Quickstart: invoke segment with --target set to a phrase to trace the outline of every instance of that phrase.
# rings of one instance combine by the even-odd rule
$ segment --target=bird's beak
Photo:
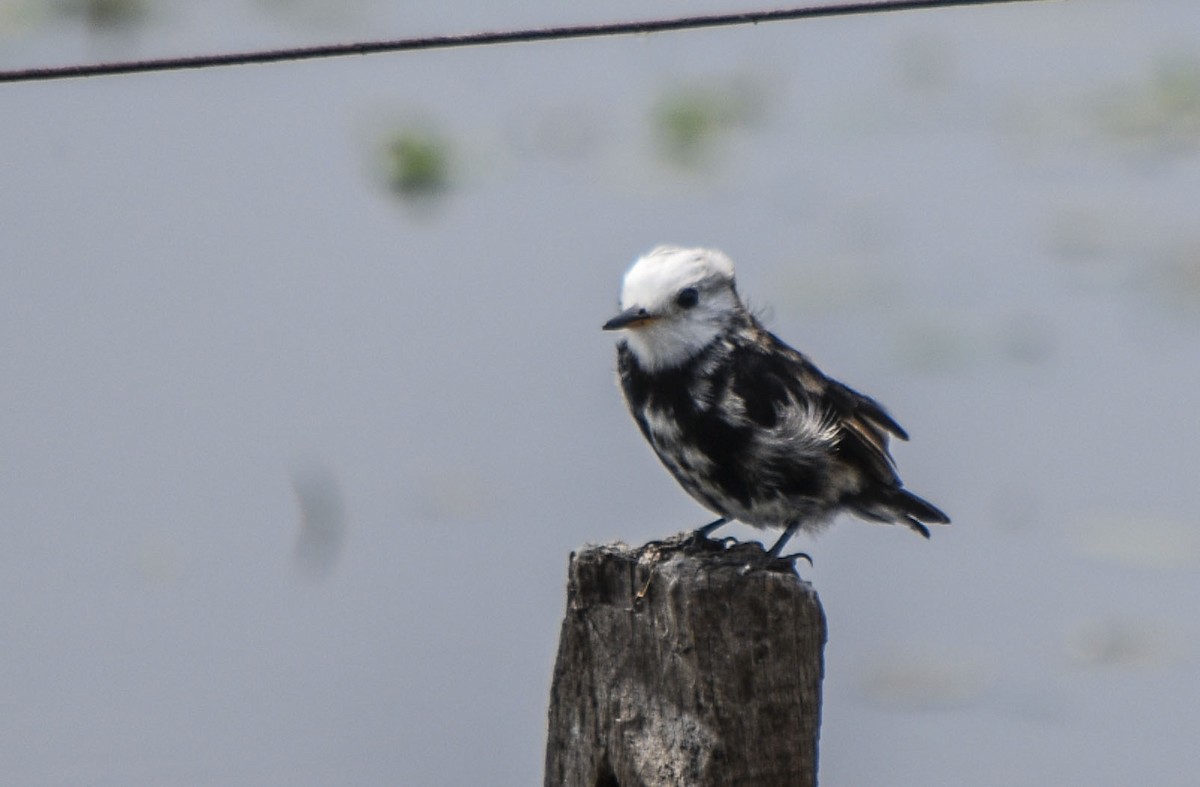
[[[645,308],[636,306],[627,309],[611,319],[603,325],[603,330],[618,330],[639,327],[657,319],[657,315],[652,315]]]

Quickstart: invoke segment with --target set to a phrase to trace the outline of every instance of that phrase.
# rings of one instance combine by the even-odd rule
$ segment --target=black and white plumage
[[[638,260],[624,276],[620,313],[603,327],[624,332],[617,351],[620,383],[633,418],[663,464],[692,497],[722,518],[700,532],[705,533],[727,520],[784,530],[769,554],[775,558],[796,530],[817,531],[842,511],[873,521],[903,524],[928,538],[927,524],[948,523],[945,513],[903,488],[888,447],[889,435],[907,440],[907,434],[877,402],[824,375],[811,361],[766,330],[742,303],[736,291],[733,263],[720,251],[660,246]]]

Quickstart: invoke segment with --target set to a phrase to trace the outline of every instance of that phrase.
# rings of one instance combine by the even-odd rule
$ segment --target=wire
[[[639,34],[701,28],[764,23],[809,18],[946,7],[1034,1],[1030,0],[876,0],[872,2],[854,2],[663,19],[446,35],[257,51],[9,70],[0,70],[0,83],[49,80],[266,63],[391,52],[439,49],[603,36]]]

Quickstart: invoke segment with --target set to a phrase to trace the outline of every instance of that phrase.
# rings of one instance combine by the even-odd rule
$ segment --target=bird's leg
[[[799,527],[799,522],[793,522],[788,524],[781,535],[767,553],[768,560],[773,560],[778,559],[783,548]],[[807,558],[809,556],[803,555]]]
[[[712,532],[728,522],[727,518],[723,517],[698,528],[694,532],[693,537],[697,539],[707,539]]]

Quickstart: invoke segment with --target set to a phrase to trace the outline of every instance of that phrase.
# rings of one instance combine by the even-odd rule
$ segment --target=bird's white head
[[[604,330],[623,330],[626,342],[642,366],[652,371],[678,367],[701,351],[729,329],[734,320],[744,311],[736,293],[733,263],[723,252],[707,249],[660,246],[636,261],[625,275],[620,304],[622,312],[604,325]]]

